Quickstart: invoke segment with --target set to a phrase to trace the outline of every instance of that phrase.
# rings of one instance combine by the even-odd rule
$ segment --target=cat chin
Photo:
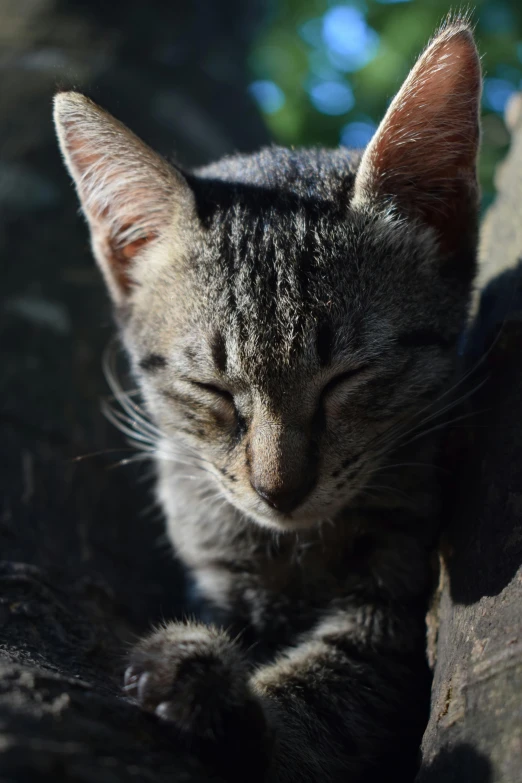
[[[299,515],[299,513],[293,514],[280,514],[276,511],[265,514],[261,514],[250,511],[246,516],[253,523],[265,528],[280,532],[290,532],[308,529],[319,526],[326,520],[318,515],[306,514]]]
[[[282,513],[261,502],[252,502],[251,506],[247,498],[245,503],[236,495],[232,497],[225,486],[221,485],[223,493],[232,509],[239,513],[244,522],[277,532],[293,532],[308,530],[319,527],[325,524],[334,524],[334,520],[339,519],[343,512],[350,507],[364,486],[362,482],[359,486],[346,487],[344,495],[335,498],[331,498],[329,502],[311,498],[300,507],[289,513]]]
[[[300,531],[319,527],[326,523],[332,524],[334,519],[345,509],[357,492],[355,491],[328,506],[328,515],[324,514],[325,508],[319,509],[304,506],[288,514],[281,513],[268,507],[262,509],[245,507],[239,502],[237,497],[228,499],[232,507],[239,511],[245,521],[263,528],[279,532],[285,532]]]
[[[320,524],[320,520],[314,519],[307,519],[303,520],[286,517],[282,517],[278,519],[270,519],[260,516],[255,516],[249,515],[252,522],[266,529],[270,529],[274,531],[283,532],[289,532],[308,529]]]

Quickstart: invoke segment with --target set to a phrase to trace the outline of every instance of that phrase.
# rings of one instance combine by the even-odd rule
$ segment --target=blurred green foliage
[[[445,0],[288,0],[274,0],[269,20],[251,53],[252,91],[276,140],[287,145],[327,145],[364,146],[417,56],[447,14],[459,7]],[[494,166],[504,155],[509,140],[502,116],[511,93],[522,88],[522,0],[476,0],[471,16],[484,68],[483,130],[480,172],[485,205],[492,198]]]

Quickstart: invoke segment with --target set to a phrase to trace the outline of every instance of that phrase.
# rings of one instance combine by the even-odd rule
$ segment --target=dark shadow
[[[431,763],[422,767],[414,783],[490,783],[493,778],[493,772],[490,760],[483,754],[467,743],[459,743],[454,748],[441,750]]]
[[[451,489],[448,496],[449,520],[446,533],[450,555],[447,561],[452,599],[458,604],[473,604],[484,596],[496,596],[511,582],[522,562],[522,501],[518,501],[522,480],[522,270],[520,265],[501,274],[488,285],[481,297],[480,309],[468,336],[465,354],[469,375],[468,390],[484,381],[484,385],[471,395],[471,410],[463,411],[469,418],[448,435],[453,442]]]
[[[2,724],[9,725],[10,744],[0,758],[0,779],[21,781],[81,780],[92,782],[138,779],[207,781],[210,776],[195,763],[172,754],[172,739],[158,732],[158,723],[121,697],[120,682],[125,663],[125,646],[153,622],[180,612],[183,601],[183,576],[162,538],[165,526],[152,502],[151,482],[139,466],[114,467],[131,453],[125,440],[100,413],[100,400],[109,393],[101,368],[103,351],[114,331],[108,298],[90,252],[88,235],[71,182],[60,159],[52,122],[51,97],[58,87],[79,89],[94,96],[162,153],[175,156],[186,165],[200,165],[223,154],[255,148],[269,140],[264,124],[247,90],[246,52],[264,13],[265,1],[197,0],[189,3],[131,0],[124,6],[99,0],[58,1],[21,8],[16,3],[0,4],[0,25],[12,32],[3,42],[0,169],[11,178],[0,208],[0,261],[3,265],[0,311],[0,621]],[[225,51],[229,67],[226,77],[204,66],[204,58]]]
[[[471,367],[486,354],[500,334],[506,321],[512,318],[522,317],[522,259],[512,268],[507,269],[490,281],[481,294],[479,311],[471,326],[466,342],[467,366]]]

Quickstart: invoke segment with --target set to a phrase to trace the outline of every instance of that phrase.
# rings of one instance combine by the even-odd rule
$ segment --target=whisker
[[[408,467],[424,467],[428,469],[432,469],[444,471],[448,471],[440,465],[436,465],[433,463],[411,462],[404,462],[402,463],[394,463],[390,464],[386,463],[377,467],[371,474],[395,469],[399,468]]]
[[[386,492],[398,495],[410,501],[414,501],[412,497],[401,489],[392,486],[379,484],[372,484],[367,485],[367,490],[372,491],[378,490],[376,491]]]
[[[373,458],[381,457],[391,452],[404,447],[418,439],[415,438],[405,441],[408,435],[416,433],[423,425],[427,423],[443,416],[451,410],[459,405],[475,393],[487,382],[488,378],[482,380],[471,389],[467,391],[457,399],[450,402],[430,415],[426,417],[407,430],[393,433],[394,437],[390,436],[386,439],[382,439],[380,451],[373,453]],[[450,421],[445,419],[437,429],[441,429],[445,426],[449,426]],[[424,435],[435,431],[435,429],[424,430]]]
[[[76,463],[84,460],[94,458],[98,456],[103,456],[108,454],[119,453],[126,451],[131,451],[135,450],[131,447],[120,447],[114,448],[103,449],[85,454],[81,455],[71,458],[70,462]]]
[[[132,429],[123,421],[120,412],[113,409],[105,402],[102,405],[102,410],[107,419],[118,429],[129,437],[132,441],[136,441],[153,446],[156,443],[148,436],[139,431]]]
[[[135,418],[139,423],[151,436],[160,437],[161,433],[159,429],[150,420],[143,408],[133,401],[129,393],[124,390],[118,379],[116,367],[115,343],[113,340],[109,345],[104,353],[102,360],[102,365],[107,382],[117,401],[122,408],[131,418]],[[131,394],[137,393],[137,389],[133,389]]]
[[[453,400],[440,409],[438,409],[431,415],[421,420],[416,426],[420,426],[425,423],[426,423],[435,418],[441,416],[445,413],[463,402],[479,390],[489,379],[489,377],[479,382],[476,386],[472,388],[455,400]]]
[[[473,411],[454,418],[448,421],[442,422],[428,429],[417,434],[405,443],[401,444],[402,447],[410,444],[425,436],[434,432],[450,426],[460,421],[472,418],[473,416],[477,416],[487,411],[485,410],[480,410],[478,411]]]
[[[152,433],[150,431],[143,427],[141,421],[134,416],[131,416],[123,410],[120,410],[107,401],[104,401],[103,405],[105,405],[112,413],[120,421],[134,431],[136,431],[147,437],[150,441],[154,443],[158,441],[160,436]]]

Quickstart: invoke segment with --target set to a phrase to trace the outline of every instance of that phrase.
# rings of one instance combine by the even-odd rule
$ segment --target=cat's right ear
[[[416,217],[435,230],[442,248],[452,254],[472,241],[476,231],[478,209],[477,158],[479,139],[479,113],[481,90],[481,76],[480,61],[467,19],[457,19],[446,23],[422,54],[390,106],[384,118],[365,151],[356,177],[353,204],[357,207],[372,203],[392,206],[400,213]]]
[[[127,301],[133,286],[133,268],[146,248],[160,237],[165,229],[193,208],[193,194],[183,176],[133,134],[123,125],[83,95],[73,92],[66,92],[57,94],[54,101],[54,118],[61,150],[68,169],[75,183],[82,207],[89,225],[93,250],[115,304],[120,305]]]

